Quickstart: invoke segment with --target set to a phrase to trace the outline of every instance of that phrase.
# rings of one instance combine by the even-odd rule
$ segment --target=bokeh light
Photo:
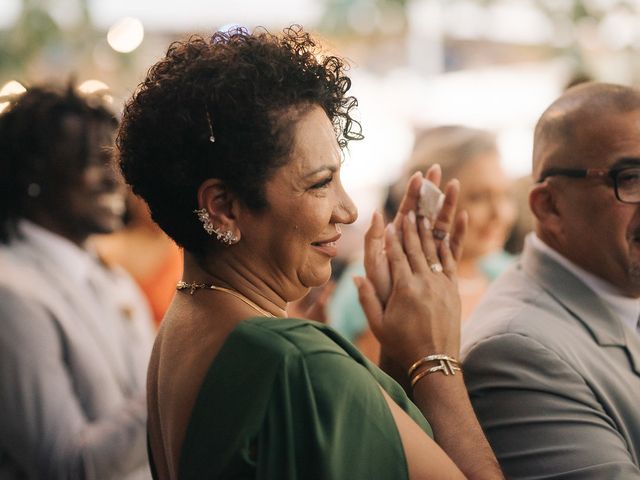
[[[4,85],[0,90],[0,101],[8,97],[21,94],[25,92],[26,88],[20,83],[14,80],[11,80]],[[0,103],[0,113],[8,107],[9,103],[8,100],[4,102]]]
[[[144,28],[141,21],[135,18],[129,17],[125,17],[116,22],[108,31],[107,38],[109,45],[116,51],[122,53],[129,53],[136,49],[142,42],[144,38]]]
[[[82,93],[86,95],[98,95],[101,100],[109,104],[113,104],[113,97],[109,94],[110,88],[107,84],[99,80],[94,79],[90,79],[83,82],[78,86],[78,90]]]

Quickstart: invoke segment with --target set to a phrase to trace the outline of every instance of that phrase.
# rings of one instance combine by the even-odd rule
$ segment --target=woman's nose
[[[338,204],[334,212],[335,223],[350,224],[356,221],[358,215],[357,208],[348,194],[341,188],[341,194],[338,200]]]

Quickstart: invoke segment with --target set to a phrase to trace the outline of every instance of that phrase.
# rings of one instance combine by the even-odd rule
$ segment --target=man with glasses
[[[640,89],[607,84],[591,83],[569,89],[544,112],[535,129],[532,173],[536,182],[530,193],[529,204],[535,218],[535,232],[528,236],[520,263],[496,281],[463,333],[463,368],[474,408],[507,478],[618,479],[640,479],[640,249]]]

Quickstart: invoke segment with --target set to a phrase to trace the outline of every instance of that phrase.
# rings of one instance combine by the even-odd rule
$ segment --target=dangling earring
[[[38,198],[41,192],[41,188],[39,184],[34,182],[31,182],[27,187],[27,195],[32,198]]]
[[[230,230],[224,231],[215,228],[212,223],[209,214],[205,208],[204,208],[194,210],[194,213],[196,213],[199,220],[203,223],[203,227],[207,234],[211,235],[215,234],[217,240],[221,241],[224,245],[231,245],[237,243],[239,240]]]

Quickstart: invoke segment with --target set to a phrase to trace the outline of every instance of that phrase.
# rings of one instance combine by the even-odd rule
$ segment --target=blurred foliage
[[[75,6],[68,1],[64,8],[75,7],[76,11],[72,17],[76,20],[70,25],[60,26],[51,14],[52,9],[56,0],[22,0],[21,11],[17,20],[10,28],[0,31],[0,70],[4,76],[14,73],[22,74],[30,66],[43,58],[72,66],[77,60],[91,53],[90,49],[96,36],[91,22],[87,0],[75,0]]]
[[[385,33],[385,22],[392,18],[394,25],[399,24],[400,29],[406,25],[406,8],[410,0],[325,0],[324,13],[320,21],[320,28],[324,31],[336,35],[348,33]],[[368,32],[364,32],[362,26],[369,24]]]
[[[16,22],[8,28],[0,31],[0,76],[23,75],[32,65],[45,64],[55,65],[62,70],[75,71],[78,66],[92,64],[92,51],[101,39],[104,43],[104,32],[98,32],[92,23],[89,8],[89,0],[21,0],[21,11]],[[419,0],[324,0],[324,10],[318,28],[330,35],[347,35],[364,37],[400,35],[406,32],[408,7]],[[627,11],[637,15],[639,5],[638,0],[517,0],[536,7],[548,17],[557,32],[569,30],[570,36],[565,49],[581,63],[578,26],[583,22],[598,22],[614,9]],[[471,2],[487,7],[498,5],[514,5],[516,0],[423,0],[440,2],[444,8],[464,2]],[[120,55],[116,57],[121,67],[127,68],[133,59],[126,55]],[[60,24],[56,19],[71,19]],[[62,10],[62,16],[51,14]]]

